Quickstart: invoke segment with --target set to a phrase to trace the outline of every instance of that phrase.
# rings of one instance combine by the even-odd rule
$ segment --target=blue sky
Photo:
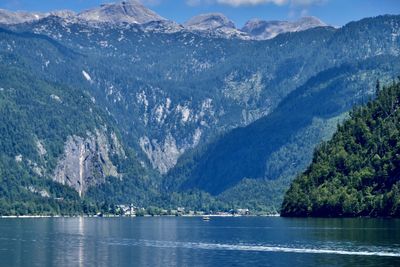
[[[293,20],[305,15],[310,15],[318,17],[330,25],[339,26],[343,25],[351,21],[367,17],[385,14],[400,14],[400,0],[142,0],[144,4],[166,18],[182,23],[191,17],[200,13],[217,12],[223,13],[235,22],[237,26],[241,27],[246,21],[252,18],[257,18],[269,20]],[[112,2],[114,0],[4,0],[0,0],[0,8],[15,10],[40,11],[42,12],[60,9],[70,9],[75,11],[79,11],[97,6],[102,3]]]

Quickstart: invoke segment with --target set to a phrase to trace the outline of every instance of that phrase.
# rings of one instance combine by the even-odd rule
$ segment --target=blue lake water
[[[253,266],[400,266],[400,220],[386,219],[293,219],[269,217],[231,217],[227,218],[213,217],[208,223],[197,217],[147,217],[143,218],[43,218],[21,219],[0,219],[0,266]]]

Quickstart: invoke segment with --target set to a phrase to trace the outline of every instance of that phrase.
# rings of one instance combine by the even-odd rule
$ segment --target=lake
[[[193,266],[305,266],[400,266],[400,220],[388,219],[293,219],[274,217],[213,217],[207,222],[198,217],[144,217],[130,218],[46,218],[0,219],[0,266]]]

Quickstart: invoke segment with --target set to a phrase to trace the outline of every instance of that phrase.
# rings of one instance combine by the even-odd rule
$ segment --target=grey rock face
[[[186,30],[202,33],[210,33],[220,37],[230,38],[233,37],[244,39],[249,39],[246,33],[244,33],[235,28],[235,24],[224,15],[220,13],[210,13],[208,14],[203,14],[196,16],[192,18],[183,25]]]
[[[79,18],[85,20],[90,21],[101,22],[124,23],[133,23],[142,24],[147,23],[153,21],[162,21],[166,19],[149,9],[144,6],[139,2],[135,0],[131,0],[129,1],[124,1],[117,3],[108,4],[104,4],[97,8],[85,11],[77,15]]]
[[[159,88],[157,91],[144,91],[137,93],[136,100],[139,107],[140,121],[146,128],[146,132],[141,133],[139,140],[139,145],[144,154],[155,169],[164,174],[175,165],[178,159],[186,150],[197,146],[203,136],[203,132],[208,130],[209,124],[214,124],[216,119],[215,112],[211,99],[206,99],[195,104],[189,101],[179,101],[169,96]]]
[[[225,16],[223,14],[217,13],[210,13],[208,14],[203,14],[196,16],[192,18],[184,24],[185,27],[192,30],[214,30],[222,28],[235,29],[236,29],[234,23]]]
[[[85,138],[77,136],[69,136],[64,147],[64,154],[57,165],[53,179],[58,182],[69,186],[73,188],[82,196],[90,186],[98,185],[104,182],[107,176],[113,176],[118,177],[119,175],[116,168],[109,158],[110,148],[106,135],[97,131],[96,134],[90,134]]]
[[[273,38],[279,34],[287,32],[294,32],[303,31],[311,28],[328,25],[317,18],[313,17],[304,17],[295,22],[283,21],[267,21],[256,19],[248,21],[245,25],[241,30],[246,33],[247,33],[254,39],[262,40],[269,39]]]
[[[140,138],[140,145],[142,149],[154,167],[158,169],[160,173],[164,174],[171,168],[176,165],[177,160],[182,153],[177,146],[176,141],[170,134],[165,138],[164,143],[159,144],[157,140],[149,140],[147,136]]]

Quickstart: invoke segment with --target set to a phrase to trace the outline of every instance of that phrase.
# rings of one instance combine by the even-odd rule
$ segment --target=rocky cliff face
[[[135,0],[128,1],[123,1],[118,3],[104,4],[97,8],[88,10],[83,12],[78,15],[79,18],[89,21],[105,22],[120,23],[135,23],[140,24],[149,22],[154,21],[161,21],[165,19],[160,16],[151,10],[150,10],[145,7],[139,2]]]
[[[98,131],[94,134],[90,133],[85,137],[75,136],[69,136],[64,147],[64,153],[58,162],[53,179],[58,182],[69,186],[75,189],[81,197],[88,188],[105,182],[105,178],[108,176],[120,177],[116,168],[110,159],[111,153],[118,153],[119,155],[123,155],[123,151],[118,144],[110,145],[105,134]]]
[[[144,125],[148,131],[140,133],[139,144],[141,149],[153,167],[163,174],[175,165],[178,159],[187,149],[196,147],[205,134],[209,129],[211,124],[216,124],[218,119],[216,115],[216,109],[211,99],[207,98],[196,103],[166,95],[168,93],[160,89],[156,91],[142,91],[136,94],[136,104],[139,110],[138,115],[139,123]]]
[[[217,13],[211,13],[209,14],[203,14],[196,16],[192,18],[187,22],[186,22],[184,26],[189,29],[198,30],[214,30],[222,28],[236,29],[234,23],[225,16],[223,14]]]

